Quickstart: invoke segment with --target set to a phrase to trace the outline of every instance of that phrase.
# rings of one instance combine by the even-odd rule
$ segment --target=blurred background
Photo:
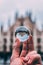
[[[0,65],[10,65],[10,59],[12,52],[12,47],[14,43],[15,39],[15,29],[19,26],[27,26],[25,27],[30,28],[32,36],[33,36],[34,46],[35,50],[41,55],[42,61],[42,65],[43,63],[43,0],[0,0]]]

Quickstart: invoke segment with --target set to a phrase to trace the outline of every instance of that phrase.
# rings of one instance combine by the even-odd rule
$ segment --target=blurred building
[[[31,30],[31,33],[33,36],[34,47],[36,51],[41,52],[39,51],[43,52],[43,31],[39,31],[36,27],[35,21],[34,23],[29,16],[25,16],[27,17],[22,17],[16,18],[15,23],[11,26],[9,26],[9,28],[7,32],[5,32],[3,31],[3,27],[1,27],[0,32],[0,52],[6,51],[7,52],[13,51],[12,50],[12,45],[14,44],[15,40],[15,29],[19,26],[25,26]]]

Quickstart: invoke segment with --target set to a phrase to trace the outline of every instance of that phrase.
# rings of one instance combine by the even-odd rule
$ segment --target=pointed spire
[[[43,21],[42,23],[42,32],[43,30]]]
[[[19,13],[20,12],[16,11],[15,16],[15,21],[18,17]]]
[[[30,20],[32,16],[32,12],[30,11],[29,11],[29,16]]]
[[[1,23],[1,34],[3,31],[3,25],[4,25],[2,21]]]
[[[10,27],[11,23],[11,18],[9,16],[8,21],[8,27]]]
[[[29,16],[29,13],[27,9],[26,14],[26,16]]]

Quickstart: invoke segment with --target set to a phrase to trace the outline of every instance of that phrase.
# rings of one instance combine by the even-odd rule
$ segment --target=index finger
[[[20,43],[19,39],[16,38],[15,41],[14,45],[13,43],[13,48],[11,57],[10,61],[12,62],[15,58],[19,57],[20,51]]]

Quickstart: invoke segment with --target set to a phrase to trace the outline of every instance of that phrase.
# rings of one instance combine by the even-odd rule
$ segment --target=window
[[[31,30],[31,34],[33,37],[33,32]]]
[[[41,52],[41,45],[39,43],[37,46],[37,51],[38,53]]]
[[[23,22],[21,20],[21,26],[23,26]]]
[[[4,42],[5,43],[7,43],[7,39],[5,37]]]
[[[13,38],[10,39],[11,43],[13,43]]]
[[[13,36],[13,30],[11,33],[11,36]]]
[[[10,46],[10,52],[12,52],[12,43]]]
[[[4,43],[3,48],[4,54],[6,52],[7,46],[6,47],[7,40],[8,39],[4,38]]]
[[[41,41],[40,37],[39,39],[38,37],[37,42],[40,43]]]

